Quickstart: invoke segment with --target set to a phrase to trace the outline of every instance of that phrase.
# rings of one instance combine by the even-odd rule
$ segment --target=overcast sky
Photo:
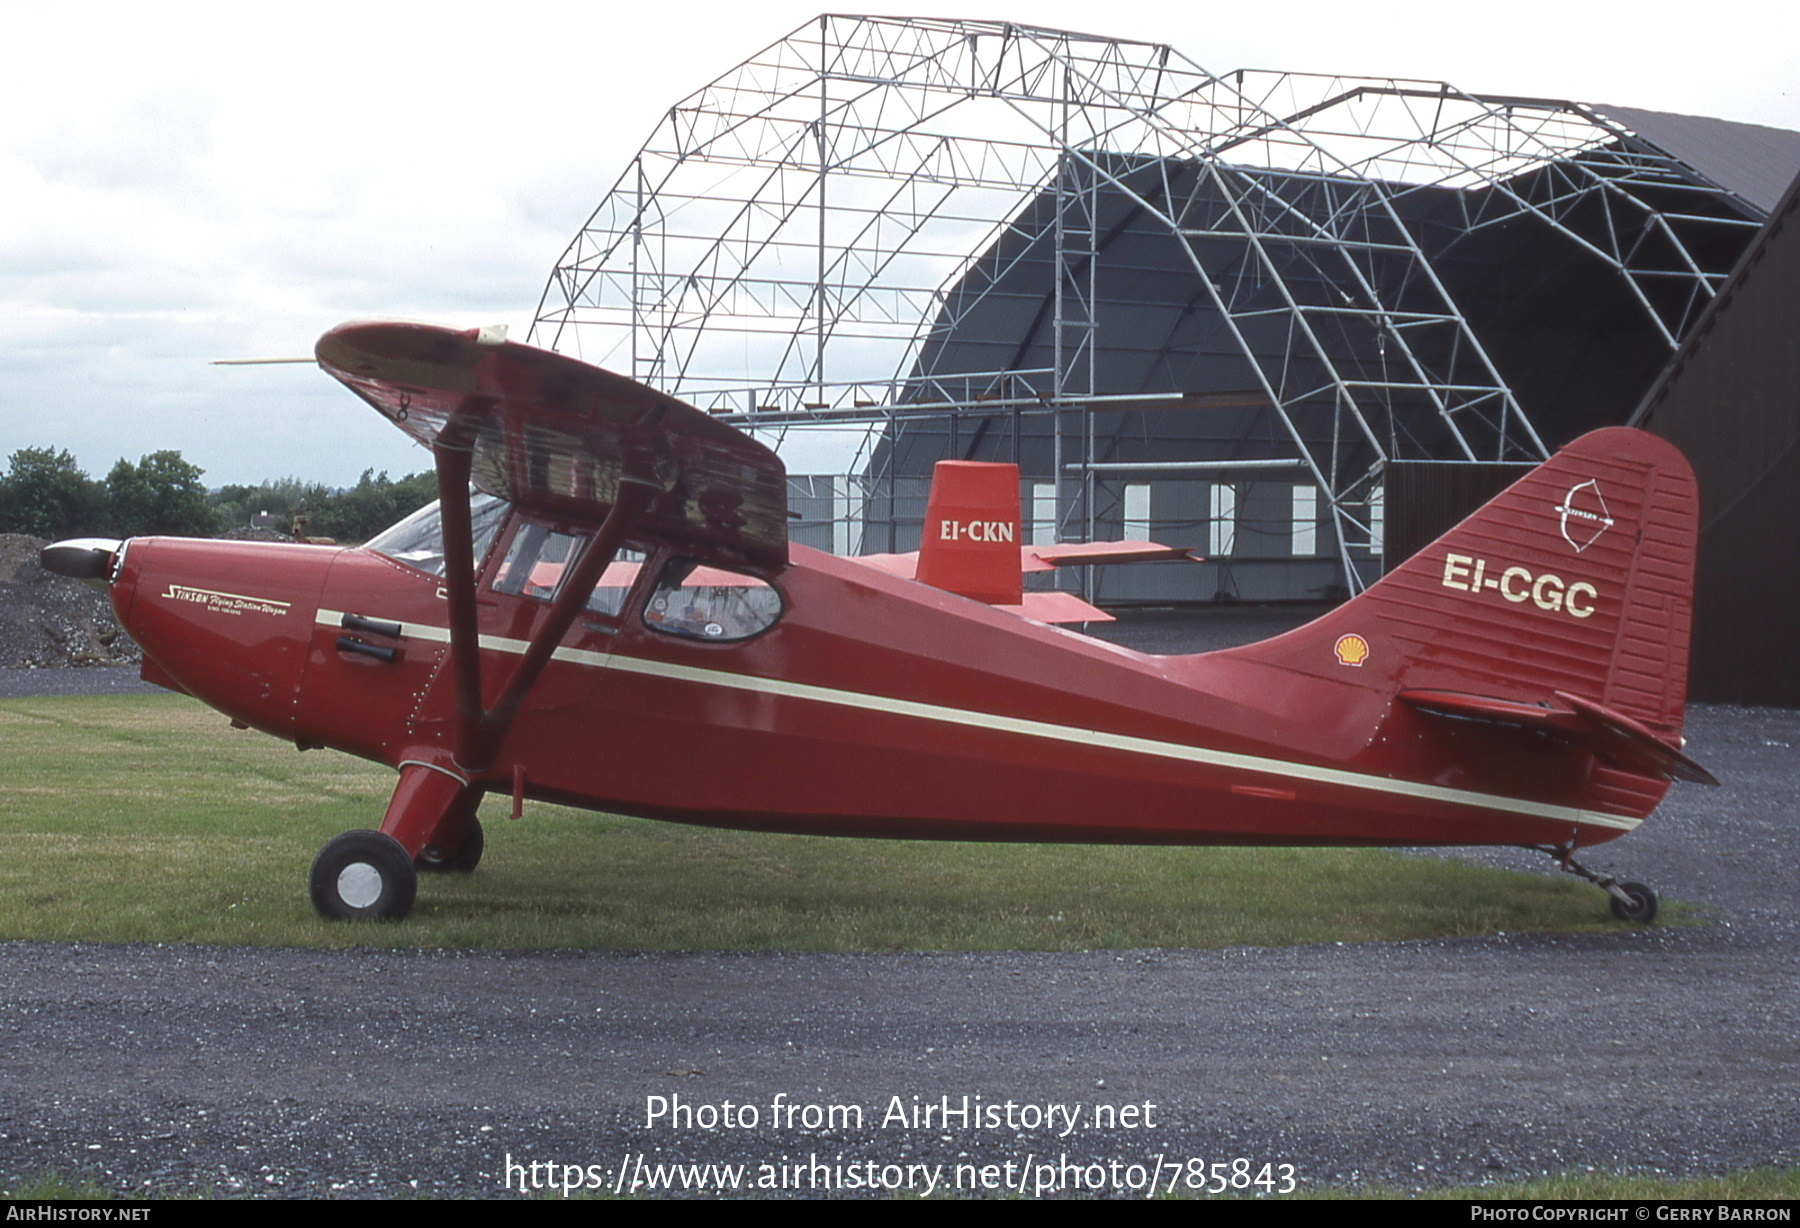
[[[215,357],[305,355],[323,330],[348,319],[405,318],[465,326],[506,321],[523,340],[549,269],[670,105],[816,14],[816,5],[785,3],[312,3],[302,6],[0,2],[8,48],[0,92],[0,460],[26,445],[66,448],[96,477],[118,460],[172,447],[203,468],[209,485],[286,476],[348,484],[367,466],[399,474],[429,467],[429,458],[313,366],[216,368]],[[1170,44],[1212,72],[1249,67],[1447,80],[1466,90],[1580,98],[1800,129],[1800,31],[1792,8],[1726,0],[1702,6],[1401,3],[1146,4],[1031,0],[1012,9],[931,4],[931,15],[1013,20]]]

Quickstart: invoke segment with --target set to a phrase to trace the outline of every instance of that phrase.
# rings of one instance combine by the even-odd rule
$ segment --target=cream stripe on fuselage
[[[1638,819],[1319,766],[1186,745],[837,689],[564,647],[554,650],[553,659],[599,668],[912,717],[925,720],[1208,765],[1577,824],[1631,831],[1642,822]],[[448,644],[450,636],[447,628],[401,621],[404,637]],[[482,635],[479,646],[490,651],[523,654],[529,645],[524,640]],[[318,623],[341,629],[342,612],[319,609]]]

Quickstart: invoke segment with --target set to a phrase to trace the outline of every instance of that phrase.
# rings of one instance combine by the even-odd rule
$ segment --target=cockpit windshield
[[[435,576],[444,575],[443,532],[439,504],[434,501],[366,542],[366,547],[405,565]],[[473,535],[473,555],[478,569],[510,506],[507,501],[490,495],[476,493],[471,496],[471,515]]]

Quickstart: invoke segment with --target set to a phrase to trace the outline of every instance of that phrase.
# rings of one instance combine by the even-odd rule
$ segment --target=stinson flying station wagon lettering
[[[938,464],[919,553],[841,559],[788,542],[785,471],[772,451],[707,414],[626,378],[483,331],[367,323],[333,329],[316,346],[320,366],[433,452],[440,500],[358,549],[151,537],[47,546],[45,567],[107,585],[121,624],[144,648],[144,676],[302,748],[327,747],[390,765],[398,781],[378,828],[339,835],[312,862],[311,899],[327,918],[402,918],[414,904],[419,871],[473,871],[485,849],[477,807],[494,794],[516,815],[527,798],[660,819],[766,830],[873,837],[1170,844],[1517,845],[1543,850],[1605,889],[1621,919],[1653,918],[1654,891],[1585,870],[1573,854],[1638,826],[1676,780],[1712,780],[1681,748],[1697,505],[1692,472],[1669,444],[1621,427],[1583,436],[1365,592],[1310,625],[1259,644],[1190,656],[1150,656],[1053,627],[1108,617],[1070,592],[1025,590],[1022,575],[1062,566],[1190,557],[1152,542],[1021,544],[1017,468],[956,460]]]

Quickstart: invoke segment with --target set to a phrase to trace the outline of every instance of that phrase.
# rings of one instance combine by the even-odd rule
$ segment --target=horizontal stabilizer
[[[905,579],[912,579],[1042,623],[1113,622],[1112,617],[1079,597],[1064,592],[1023,590],[1022,576],[1066,565],[1192,559],[1189,551],[1146,541],[1130,541],[1021,545],[1019,474],[1015,465],[943,460],[935,466],[920,552],[860,556],[856,561]]]
[[[1201,562],[1205,560],[1185,548],[1171,547],[1148,541],[1114,541],[1021,547],[1021,572],[1033,574],[1053,571],[1060,566],[1092,564],[1114,564],[1155,561],[1180,561]],[[875,567],[889,574],[906,579],[917,579],[918,552],[854,555],[855,561]]]
[[[1109,564],[1157,561],[1204,561],[1187,549],[1167,546],[1151,541],[1129,540],[1025,546],[1021,548],[1022,570],[1028,573],[1046,572],[1060,566]]]
[[[1024,591],[1019,605],[1005,604],[994,607],[1043,623],[1062,624],[1116,621],[1114,617],[1074,594],[1058,591]]]
[[[1399,699],[1415,709],[1446,718],[1472,721],[1539,734],[1547,734],[1593,753],[1615,767],[1631,773],[1716,786],[1719,782],[1711,773],[1641,723],[1597,703],[1559,690],[1554,693],[1557,704],[1531,704],[1512,700],[1440,690],[1414,689],[1400,692]]]
[[[872,567],[894,577],[909,580],[916,579],[918,551],[901,553],[883,553],[849,556],[848,561]]]
[[[1022,590],[1018,602],[992,602],[994,608],[1037,621],[1052,624],[1116,621],[1113,616],[1073,594],[1063,592]],[[849,561],[871,567],[898,578],[910,580],[916,579],[918,552],[850,556]]]

